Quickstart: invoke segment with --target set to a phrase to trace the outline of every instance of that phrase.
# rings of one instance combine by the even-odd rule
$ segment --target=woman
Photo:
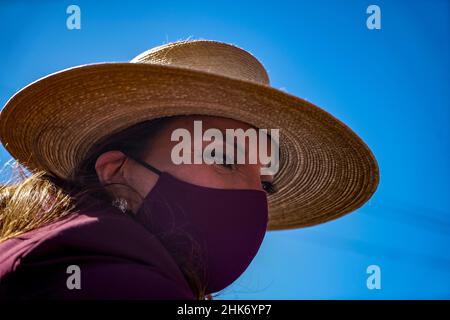
[[[128,63],[106,63],[76,67],[47,76],[24,88],[9,100],[0,115],[0,139],[5,147],[30,173],[3,186],[0,195],[0,297],[6,298],[123,299],[204,299],[227,287],[243,273],[257,253],[266,231],[309,226],[335,219],[360,207],[372,196],[378,184],[378,167],[372,153],[356,134],[338,120],[316,106],[271,87],[265,69],[251,54],[235,46],[213,41],[199,40],[172,43],[146,51]],[[173,134],[180,129],[195,136],[195,121],[201,121],[204,129],[230,130],[280,129],[280,165],[272,174],[261,174],[268,163],[261,161],[261,147],[268,143],[273,156],[275,140],[257,137],[257,162],[207,161],[180,164],[173,159],[178,141]],[[192,158],[205,156],[209,141],[189,146]],[[248,143],[243,151],[247,158],[256,150]],[[228,156],[214,151],[208,153],[214,160]],[[237,140],[232,142],[234,149],[239,147]]]

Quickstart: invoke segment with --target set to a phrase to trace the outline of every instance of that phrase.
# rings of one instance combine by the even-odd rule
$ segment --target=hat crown
[[[270,81],[267,72],[261,63],[250,53],[240,48],[233,45],[215,41],[205,40],[181,41],[159,46],[144,52],[130,61],[133,63],[143,63],[167,65],[201,71],[242,80],[256,82],[262,84],[269,85]]]

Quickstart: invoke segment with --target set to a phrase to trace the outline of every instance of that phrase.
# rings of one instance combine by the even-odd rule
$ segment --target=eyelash
[[[220,165],[229,170],[233,170],[234,167],[233,164],[226,164],[224,160],[224,163],[220,164]]]
[[[231,170],[234,169],[234,164],[228,164],[226,163],[227,161],[226,155],[221,155],[223,156],[222,163],[220,165],[227,169]],[[212,151],[211,155],[214,159],[215,155],[215,150],[213,150],[213,153]]]
[[[273,194],[277,192],[277,190],[276,186],[272,183],[268,181],[262,181],[261,183],[264,190],[268,194]]]

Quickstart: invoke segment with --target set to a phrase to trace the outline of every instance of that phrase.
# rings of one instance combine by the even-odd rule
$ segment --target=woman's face
[[[161,128],[156,135],[151,137],[149,142],[143,143],[144,155],[143,160],[161,171],[166,171],[181,180],[204,187],[227,189],[249,189],[264,190],[262,185],[270,187],[274,176],[261,175],[260,170],[262,166],[258,158],[257,164],[250,164],[248,160],[250,149],[247,139],[245,145],[236,146],[246,150],[245,164],[222,164],[207,164],[203,162],[199,164],[175,164],[172,158],[172,150],[180,141],[171,141],[172,132],[177,129],[185,129],[189,131],[193,140],[194,135],[194,121],[202,121],[202,135],[207,129],[214,128],[223,132],[224,141],[226,129],[241,129],[246,130],[252,128],[249,124],[226,118],[207,116],[185,116],[172,119]],[[126,156],[121,151],[110,151],[101,155],[96,161],[96,171],[102,184],[111,183],[127,184],[138,192],[141,200],[147,195],[157,182],[158,176]],[[119,185],[112,185],[112,191],[115,195],[129,199],[134,199],[132,191]],[[211,142],[202,140],[197,150],[192,140],[191,151],[194,157],[201,157],[204,150]],[[131,201],[131,210],[136,212],[140,205],[140,201]],[[270,138],[266,147],[268,157],[270,155]],[[253,152],[259,150],[253,148]],[[259,149],[259,140],[257,146]]]

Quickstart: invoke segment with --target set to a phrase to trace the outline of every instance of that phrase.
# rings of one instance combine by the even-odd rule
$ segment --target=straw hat
[[[91,146],[102,138],[140,122],[164,116],[197,114],[227,117],[245,122],[259,128],[280,128],[280,168],[276,177],[278,192],[269,196],[269,229],[287,229],[314,225],[337,218],[362,206],[376,190],[380,178],[376,160],[366,144],[347,126],[320,108],[304,100],[271,87],[266,70],[253,55],[235,46],[214,41],[198,40],[172,43],[154,48],[139,55],[130,62],[118,63],[105,63],[77,66],[48,75],[28,85],[13,96],[0,113],[0,140],[10,154],[28,168],[48,170],[63,178],[82,160]]]

